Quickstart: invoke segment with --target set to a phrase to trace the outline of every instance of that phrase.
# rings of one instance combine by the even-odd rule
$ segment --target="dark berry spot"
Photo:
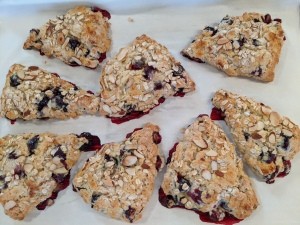
[[[185,70],[182,65],[180,65],[180,64],[176,66],[178,67],[177,71],[173,70],[173,76],[181,76],[182,74]]]
[[[204,28],[204,30],[211,31],[212,32],[211,36],[214,36],[217,32],[218,30],[212,27],[208,26]]]
[[[34,71],[39,70],[39,67],[35,66],[29,66],[28,69],[30,71]]]
[[[246,41],[247,40],[243,37],[238,40],[238,41],[240,48],[243,46]]]
[[[61,110],[62,108],[64,112],[65,112],[69,111],[67,109],[68,104],[63,101],[63,97],[61,96],[55,96],[54,99],[57,107],[61,108]]]
[[[132,223],[134,219],[135,215],[134,215],[136,210],[130,206],[129,207],[125,212],[125,217]]]
[[[101,195],[100,193],[93,193],[91,199],[91,208],[95,207],[94,206],[94,204],[98,199]]]
[[[155,83],[154,84],[154,90],[160,90],[164,87],[163,86],[161,82],[157,82]]]
[[[244,133],[244,137],[246,141],[248,141],[250,136],[250,134],[245,132]]]
[[[136,107],[135,105],[129,104],[124,104],[123,108],[125,109],[126,113],[129,113],[134,111]]]
[[[262,69],[263,68],[259,67],[257,68],[253,71],[250,73],[255,76],[260,76],[262,73]]]
[[[204,203],[202,201],[201,194],[202,196],[202,191],[198,190],[200,189],[196,189],[192,191],[189,191],[187,194],[187,195],[192,198],[193,201],[199,204],[200,204]]]
[[[57,157],[56,156],[60,158],[62,160],[66,160],[66,153],[63,152],[60,146],[59,147],[58,145],[57,150],[54,154],[53,157]]]
[[[13,151],[9,153],[8,158],[9,159],[17,159],[19,156],[14,152],[16,151]]]
[[[171,161],[173,153],[176,151],[176,146],[177,148],[178,143],[175,143],[171,150],[170,149],[169,153],[166,164],[169,164]]]
[[[269,164],[275,161],[276,159],[276,155],[271,152],[267,151],[268,152],[261,152],[261,155],[260,153],[259,158],[260,160],[265,162]]]
[[[182,176],[179,174],[177,174],[177,182],[179,185],[179,189],[181,192],[185,192],[189,191],[189,190],[191,186],[190,182]]]
[[[86,49],[86,51],[84,55],[84,57],[86,57],[90,54],[90,50],[88,49]]]
[[[286,150],[287,150],[290,144],[290,138],[292,138],[285,135],[283,133],[279,134],[283,137],[283,141],[281,145],[282,148]]]
[[[148,80],[152,80],[153,77],[156,69],[154,67],[150,66],[145,66],[144,71],[145,75],[144,73],[144,78]]]
[[[142,59],[138,60],[134,60],[132,61],[130,69],[133,70],[140,70],[144,68],[145,64],[144,60]]]
[[[272,21],[275,21],[281,23],[282,23],[282,20],[280,18],[276,18]]]
[[[109,19],[111,18],[111,16],[109,12],[108,11],[95,6],[90,8],[92,9],[91,10],[94,12],[102,12],[100,13],[104,16],[102,17],[105,17]]]
[[[161,167],[162,163],[162,161],[160,157],[161,156],[157,156],[156,165],[156,170],[159,171]]]
[[[209,216],[211,220],[212,221],[216,222],[221,221],[225,218],[226,215],[223,209],[218,207],[209,212]]]
[[[172,96],[178,97],[176,96],[183,97],[184,97],[186,93],[184,92],[184,88],[179,88],[178,91]]]
[[[10,86],[14,87],[18,87],[16,86],[20,85],[21,82],[19,76],[17,74],[13,74],[10,78]]]
[[[272,22],[272,20],[270,14],[267,14],[262,18],[264,23],[268,24]]]
[[[221,23],[227,23],[228,25],[232,25],[233,24],[233,20],[228,16],[224,17],[221,21]]]
[[[81,134],[80,133],[79,137],[83,137],[87,139],[88,141],[88,143],[83,144],[80,148],[81,151],[92,151],[97,150],[101,148],[101,142],[98,136],[95,136],[87,132],[85,132]]]
[[[57,183],[62,183],[65,179],[68,174],[54,174],[53,172],[52,177]]]
[[[14,170],[14,176],[17,175],[19,176],[19,179],[24,178],[26,175],[24,170],[22,166],[21,165],[17,165]]]
[[[260,43],[257,39],[253,39],[252,42],[254,46],[259,46],[260,44]]]
[[[117,166],[118,164],[118,159],[114,157],[107,154],[106,153],[104,157],[107,162],[111,162],[110,161],[114,162],[114,165]],[[123,153],[124,155],[124,152]]]
[[[130,138],[133,133],[137,131],[143,129],[141,128],[135,128],[133,132],[128,133],[126,136],[126,138]]]
[[[0,190],[5,189],[8,187],[8,183],[6,182],[5,181],[5,176],[4,175],[0,175]]]
[[[39,135],[37,135],[27,141],[27,146],[29,151],[29,155],[35,154],[34,153],[34,151],[37,147],[39,139]]]
[[[183,51],[180,53],[185,57],[191,60],[195,61],[199,63],[205,63],[205,62],[198,58],[194,57],[192,57]]]
[[[48,96],[45,95],[41,101],[39,102],[37,107],[38,109],[38,111],[42,111],[45,106],[47,106],[47,105],[49,101],[50,100]]]
[[[105,58],[106,60],[106,52],[102,52],[104,53],[100,53],[100,57],[98,58],[98,62],[101,63]]]
[[[177,203],[176,199],[172,198],[174,197],[170,195],[166,195],[161,187],[159,190],[159,200],[160,202],[164,207],[171,208]]]
[[[73,38],[72,37],[69,41],[70,48],[71,48],[74,52],[76,48],[77,47],[81,44],[80,43],[77,39]]]
[[[289,174],[289,173],[291,169],[291,164],[290,160],[284,160],[283,158],[284,171],[278,174],[277,177],[283,177]]]
[[[80,65],[74,61],[72,61],[67,64],[71,65],[69,66],[76,67]]]
[[[160,134],[158,133],[160,132],[153,132],[152,136],[153,140],[153,141],[155,144],[159,144],[161,142],[161,138],[162,139]]]
[[[255,23],[260,22],[260,20],[256,18],[254,20]]]
[[[38,29],[32,29],[31,28],[30,33],[35,33],[37,36],[40,32],[40,30]]]
[[[224,120],[225,118],[225,114],[226,113],[222,112],[222,110],[215,107],[214,107],[211,112],[210,117],[212,120]]]

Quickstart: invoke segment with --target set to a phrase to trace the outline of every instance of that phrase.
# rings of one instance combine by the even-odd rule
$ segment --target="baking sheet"
[[[210,100],[214,92],[221,88],[252,97],[257,100],[271,106],[280,113],[289,117],[296,123],[300,125],[300,69],[299,65],[300,53],[299,30],[299,3],[295,0],[246,1],[230,0],[200,1],[192,0],[178,1],[136,1],[107,0],[99,1],[62,1],[54,0],[43,1],[31,0],[17,1],[1,0],[0,8],[0,90],[4,87],[5,76],[10,66],[15,63],[38,66],[61,75],[61,77],[74,83],[83,88],[96,92],[100,90],[99,79],[101,68],[94,70],[70,67],[55,59],[50,59],[40,56],[38,52],[22,50],[22,46],[31,28],[36,28],[57,15],[62,14],[71,7],[81,4],[96,5],[109,10],[112,15],[111,23],[113,45],[108,57],[115,55],[120,48],[128,44],[136,37],[144,33],[168,47],[170,51],[183,65],[196,83],[196,91],[181,98],[169,98],[161,105],[142,118],[117,125],[111,123],[109,119],[93,116],[83,116],[79,118],[62,121],[55,120],[27,122],[18,121],[13,125],[6,119],[0,118],[0,136],[26,132],[80,133],[86,131],[98,135],[103,143],[123,140],[126,134],[148,122],[156,123],[160,126],[163,139],[161,147],[166,157],[169,150],[180,136],[181,130],[193,121],[197,115],[204,113],[209,114],[212,107]],[[275,81],[266,84],[247,79],[229,77],[209,65],[193,62],[181,56],[180,52],[193,38],[198,31],[205,26],[220,21],[226,14],[233,15],[238,15],[252,11],[271,14],[273,18],[282,18],[287,39],[284,45],[279,63],[276,68]],[[300,156],[296,156],[292,163],[291,173],[283,179],[277,179],[274,184],[268,185],[258,180],[249,172],[259,198],[260,206],[251,216],[240,223],[244,225],[255,224],[265,225],[300,224]],[[60,192],[55,204],[43,211],[35,210],[21,222],[15,221],[4,215],[3,207],[0,207],[0,225],[25,224],[40,225],[67,224],[80,225],[84,223],[89,225],[122,224],[126,223],[108,218],[104,214],[98,213],[89,207],[69,186],[65,191]],[[203,224],[195,213],[180,209],[167,209],[160,205],[157,192],[164,173],[160,173],[156,183],[156,187],[152,197],[144,212],[143,219],[136,224],[191,224]],[[80,161],[73,170],[73,175],[83,163],[91,153],[84,153]],[[129,22],[129,18],[133,18],[133,22]]]

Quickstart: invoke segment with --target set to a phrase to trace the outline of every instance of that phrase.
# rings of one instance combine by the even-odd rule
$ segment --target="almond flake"
[[[278,126],[280,123],[281,118],[279,114],[278,113],[273,111],[272,113],[271,111],[270,117],[271,118],[269,118],[272,125],[274,126]]]
[[[199,147],[204,149],[208,147],[207,142],[203,139],[197,139],[192,141]]]
[[[218,153],[217,152],[213,150],[208,150],[210,151],[206,151],[205,153],[207,156],[214,157],[218,155]]]
[[[203,178],[207,180],[210,180],[211,178],[211,174],[208,170],[204,170],[202,173]]]

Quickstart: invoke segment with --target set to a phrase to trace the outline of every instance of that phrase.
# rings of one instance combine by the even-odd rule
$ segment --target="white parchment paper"
[[[38,52],[22,50],[22,46],[31,28],[36,28],[57,15],[62,14],[71,7],[81,4],[94,5],[108,9],[112,15],[111,23],[113,45],[108,57],[115,55],[120,48],[130,43],[135,37],[145,33],[167,47],[177,60],[181,62],[196,83],[196,91],[181,98],[169,98],[161,106],[156,108],[147,115],[137,120],[133,120],[119,125],[112,124],[109,119],[93,116],[83,116],[79,118],[62,121],[53,120],[43,121],[25,122],[17,121],[13,126],[6,119],[0,118],[0,136],[26,132],[80,133],[86,131],[98,135],[103,143],[123,140],[128,132],[149,122],[155,123],[160,126],[163,139],[161,147],[166,157],[169,150],[180,137],[182,128],[186,127],[200,114],[209,114],[212,107],[210,100],[215,91],[222,88],[251,97],[272,107],[280,113],[289,117],[300,125],[300,41],[299,6],[296,0],[243,1],[233,0],[217,0],[205,1],[187,0],[183,1],[173,0],[124,1],[120,0],[86,1],[68,1],[48,0],[43,1],[33,0],[1,0],[0,5],[0,89],[4,87],[5,77],[10,66],[15,63],[38,66],[61,75],[61,77],[74,83],[83,88],[96,92],[100,90],[99,79],[102,69],[93,70],[69,67],[58,60],[40,56]],[[279,63],[276,68],[275,80],[270,83],[262,83],[247,79],[229,77],[209,65],[193,62],[181,56],[180,52],[204,26],[220,21],[226,14],[233,15],[238,15],[252,11],[271,14],[273,18],[282,18],[287,39],[284,45]],[[251,216],[239,223],[245,225],[296,225],[300,224],[300,157],[296,156],[292,163],[292,169],[290,175],[281,179],[277,179],[271,186],[260,181],[249,172],[260,201],[260,206]],[[39,225],[82,225],[127,224],[109,218],[104,215],[93,210],[69,186],[65,191],[60,192],[55,204],[44,211],[34,211],[22,222],[15,221],[4,215],[3,207],[0,207],[0,225],[26,224]],[[180,209],[167,209],[159,204],[157,191],[162,180],[163,172],[157,179],[155,190],[151,199],[145,210],[143,219],[136,223],[149,225],[158,224],[172,225],[187,224],[203,224],[195,213]],[[74,174],[91,153],[84,153],[80,161],[73,170]],[[133,23],[128,20],[133,18]],[[224,123],[219,123],[224,127]]]

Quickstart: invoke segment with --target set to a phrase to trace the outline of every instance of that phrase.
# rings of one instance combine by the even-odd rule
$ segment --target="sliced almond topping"
[[[290,131],[286,129],[282,129],[282,133],[286,136],[290,137],[293,136],[293,133]]]
[[[6,202],[4,206],[4,208],[5,210],[9,210],[14,207],[16,206],[16,202],[11,200],[7,202]]]
[[[214,171],[218,169],[218,165],[216,161],[212,161],[211,164],[211,169]]]
[[[221,38],[217,41],[217,44],[222,45],[228,43],[229,41],[227,38],[223,37]]]
[[[274,133],[271,133],[268,138],[269,142],[273,144],[276,142],[276,137]]]
[[[273,111],[268,107],[264,106],[263,105],[261,109],[263,113],[263,114],[268,115]]]
[[[128,50],[127,48],[123,48],[117,56],[117,60],[120,61],[122,61],[124,59],[127,54]]]
[[[113,187],[114,186],[112,180],[110,179],[107,179],[103,180],[104,185],[109,187]]]
[[[207,142],[203,139],[197,139],[192,141],[199,147],[204,149],[208,147]]]
[[[137,161],[137,157],[135,156],[134,156],[131,155],[127,156],[123,159],[122,164],[125,166],[131,166],[135,165]]]
[[[139,152],[137,150],[133,150],[135,151],[133,152],[135,156],[137,156],[139,158],[144,158],[144,155],[143,155]]]
[[[25,164],[24,167],[24,171],[27,173],[31,172],[32,168],[33,170],[33,165],[31,164]]]
[[[218,153],[217,152],[213,150],[208,150],[210,151],[205,152],[206,155],[212,157],[214,157],[218,155]]]
[[[207,170],[203,170],[202,175],[204,179],[209,180],[211,179],[211,173]]]
[[[259,121],[258,121],[256,125],[256,129],[259,131],[263,129],[265,125],[263,122]]]
[[[63,167],[56,169],[53,171],[55,174],[64,174],[68,173],[68,170],[67,170]]]
[[[271,111],[270,117],[270,121],[273,126],[278,126],[280,123],[281,118],[279,114],[278,113],[273,111],[272,113]]]
[[[129,175],[134,176],[135,176],[135,169],[133,168],[126,168],[126,170],[125,170]]]
[[[110,161],[106,163],[105,162],[105,167],[110,167],[114,165],[115,164],[114,161]]]

